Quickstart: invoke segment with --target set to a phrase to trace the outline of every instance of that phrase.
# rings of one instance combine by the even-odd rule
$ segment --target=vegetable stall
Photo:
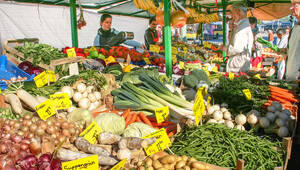
[[[219,53],[216,46],[206,42],[202,47],[172,40],[172,53],[176,52],[170,62],[173,73],[172,77],[166,75],[167,69],[165,64],[166,49],[153,49],[143,52],[121,46],[114,46],[108,50],[99,47],[75,48],[67,47],[60,49],[28,39],[6,41],[18,44],[12,46],[7,43],[4,47],[5,54],[0,57],[0,70],[9,76],[1,77],[0,114],[1,139],[0,144],[0,169],[46,169],[53,170],[82,168],[87,169],[125,169],[154,170],[180,169],[219,170],[286,169],[291,153],[292,141],[296,132],[300,91],[298,82],[288,82],[275,80],[268,75],[253,70],[249,72],[236,74],[223,72],[223,54]],[[218,16],[214,14],[198,14],[195,10],[188,8],[191,17],[203,23],[218,20]],[[135,0],[135,6],[149,11],[161,9],[146,1]]]

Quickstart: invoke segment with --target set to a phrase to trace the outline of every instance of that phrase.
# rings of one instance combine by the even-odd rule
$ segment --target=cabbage
[[[103,113],[99,115],[95,118],[95,120],[100,127],[106,132],[109,132],[113,134],[119,135],[123,134],[123,133],[125,129],[125,122],[124,118],[120,116],[113,113]]]
[[[82,128],[85,124],[86,123],[92,123],[93,119],[91,112],[85,109],[79,108],[75,109],[74,111],[67,115],[67,119],[69,122],[73,122],[77,124]]]
[[[138,137],[140,138],[156,131],[158,130],[146,124],[139,122],[134,122],[136,123],[131,123],[133,124],[128,125],[123,134],[124,137]]]

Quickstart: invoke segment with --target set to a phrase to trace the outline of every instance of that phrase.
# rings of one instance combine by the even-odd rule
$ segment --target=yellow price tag
[[[157,45],[150,44],[149,51],[152,52],[159,53],[160,51],[160,47]]]
[[[75,57],[76,57],[76,55],[75,48],[71,48],[66,50],[67,52],[67,54],[68,58]]]
[[[245,95],[247,100],[251,100],[252,96],[252,95],[249,89],[246,89],[242,90]]]
[[[116,165],[109,170],[122,170],[120,169],[124,168],[125,165],[127,161],[127,158],[126,158],[121,161]]]
[[[178,49],[176,47],[172,47],[172,55],[176,55],[178,53]]]
[[[98,155],[94,155],[87,157],[71,161],[66,162],[62,162],[62,170],[77,170],[81,169],[90,170],[99,170],[99,166]]]
[[[199,88],[197,92],[196,99],[193,106],[193,113],[194,111],[196,125],[198,126],[203,114],[205,110],[205,104],[203,98],[203,97],[207,92],[205,87],[200,87],[202,88]]]
[[[145,63],[147,64],[151,64],[150,60],[148,59],[150,58],[144,58]]]
[[[52,100],[49,99],[44,102],[36,106],[35,109],[39,116],[42,120],[45,120],[54,115],[56,112],[54,105]]]
[[[234,73],[230,72],[229,73],[229,79],[232,80],[234,79]]]
[[[97,122],[94,121],[79,135],[82,136],[88,141],[92,144],[95,144],[97,141],[98,135],[102,132],[104,131],[98,126]]]
[[[179,62],[179,67],[180,69],[184,69],[184,62],[182,61]]]
[[[187,47],[184,47],[183,51],[184,49],[184,53],[187,53]]]
[[[207,44],[207,48],[211,49],[212,45],[213,44],[209,43]]]
[[[169,108],[170,107],[166,106],[164,107],[163,107],[155,109],[155,113],[157,122],[158,123],[164,122],[166,119],[167,121],[167,119],[169,115]]]
[[[104,60],[106,64],[111,63],[112,63],[116,62],[115,58],[111,56],[107,57],[109,58],[104,59]]]
[[[207,100],[207,108],[211,107],[210,106],[211,96],[209,96]]]
[[[56,82],[56,77],[55,72],[51,71],[46,71],[46,73],[47,73],[49,77],[49,81],[52,82]]]
[[[212,68],[212,71],[216,73],[218,72],[218,68],[216,66]]]
[[[257,74],[253,77],[258,79],[261,80],[260,74]]]
[[[165,129],[163,128],[161,128],[161,129],[157,131],[143,137],[141,138],[143,139],[148,138],[155,137],[157,138],[155,142],[156,143],[151,144],[144,148],[145,151],[147,155],[151,155],[156,153],[165,149],[171,145],[171,142],[167,134]]]
[[[201,68],[205,71],[208,76],[210,76],[210,72],[209,72],[207,67],[206,67]]]
[[[48,77],[46,71],[43,72],[36,76],[34,78],[35,83],[38,88],[43,87],[46,83],[47,85],[48,80],[47,82]]]
[[[259,62],[256,67],[257,68],[261,68],[261,66],[262,62]]]
[[[69,98],[68,93],[58,93],[60,94],[56,94],[50,95],[50,98],[53,102],[56,109],[56,110],[67,109],[71,107],[72,106],[71,101]]]
[[[2,94],[2,91],[0,87],[0,94]]]

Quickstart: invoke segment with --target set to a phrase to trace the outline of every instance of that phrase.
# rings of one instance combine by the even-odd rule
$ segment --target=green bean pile
[[[220,124],[206,124],[198,127],[195,126],[190,128],[186,127],[179,134],[175,136],[175,140],[170,149],[176,154],[181,156],[184,155],[196,158],[197,160],[224,167],[235,169],[236,165],[237,159],[241,159],[245,161],[245,169],[254,170],[272,170],[276,167],[283,166],[285,153],[284,152],[279,141],[274,143],[271,142],[253,135],[249,132],[232,129]],[[278,148],[276,151],[274,147]]]

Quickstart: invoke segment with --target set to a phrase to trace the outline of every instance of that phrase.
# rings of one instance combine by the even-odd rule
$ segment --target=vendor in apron
[[[161,43],[159,41],[158,33],[156,29],[157,25],[157,22],[155,17],[151,17],[153,18],[150,18],[149,23],[149,27],[145,32],[144,37],[146,49],[149,50],[151,44],[154,45],[160,45]]]

